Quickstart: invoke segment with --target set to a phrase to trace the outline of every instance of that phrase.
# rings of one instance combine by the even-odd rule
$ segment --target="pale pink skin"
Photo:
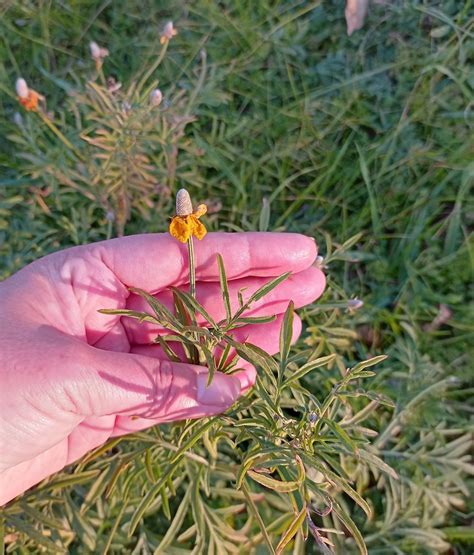
[[[165,303],[170,303],[169,286],[185,286],[188,279],[186,247],[164,233],[126,237],[69,249],[47,256],[31,264],[0,284],[0,505],[5,503],[112,437],[125,434],[161,423],[220,414],[255,382],[255,369],[246,363],[236,375],[217,374],[210,387],[206,389],[207,371],[205,367],[168,362],[158,346],[149,345],[157,330],[128,319],[98,313],[99,308],[146,308],[141,298],[129,293],[127,286],[139,287],[151,292]],[[216,319],[223,318],[224,310],[219,288],[216,254],[222,253],[229,279],[233,306],[238,307],[237,290],[247,286],[244,297],[274,277],[291,270],[292,276],[255,305],[249,314],[258,315],[280,314],[279,318],[271,323],[247,326],[239,330],[238,337],[258,345],[270,353],[277,353],[281,318],[291,298],[298,308],[315,300],[324,291],[325,277],[313,264],[318,251],[312,239],[296,234],[246,233],[210,233],[200,242],[196,241],[198,298]],[[294,340],[301,331],[300,319],[295,317]]]

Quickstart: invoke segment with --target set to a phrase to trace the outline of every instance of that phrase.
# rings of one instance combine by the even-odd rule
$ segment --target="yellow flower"
[[[191,200],[189,194],[184,188],[178,191],[176,199],[176,216],[173,217],[169,227],[170,234],[184,244],[193,236],[200,240],[206,235],[207,231],[204,225],[198,220],[207,212],[207,208],[205,204],[201,204],[193,211]]]
[[[44,97],[32,89],[29,88],[26,82],[23,78],[19,78],[16,82],[16,91],[18,96],[18,100],[21,105],[28,111],[38,111],[38,105],[40,100],[43,101],[46,99]]]

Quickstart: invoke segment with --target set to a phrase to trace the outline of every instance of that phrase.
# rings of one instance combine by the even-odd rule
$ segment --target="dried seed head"
[[[16,82],[16,91],[19,98],[23,99],[27,99],[29,95],[29,89],[26,82],[23,78],[18,78]]]
[[[193,213],[192,202],[189,194],[186,189],[181,189],[177,192],[176,199],[176,216],[187,216]]]
[[[150,104],[154,107],[156,107],[160,105],[163,99],[163,97],[162,93],[160,89],[154,89],[150,94]]]

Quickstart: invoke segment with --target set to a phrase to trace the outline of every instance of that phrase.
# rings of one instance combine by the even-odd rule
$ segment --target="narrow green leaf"
[[[242,483],[247,472],[254,466],[270,459],[272,454],[264,454],[260,451],[256,452],[258,453],[249,454],[240,465],[236,478],[236,488],[241,490]]]
[[[97,468],[96,470],[85,471],[80,473],[73,474],[68,476],[61,476],[55,480],[46,484],[38,489],[34,490],[34,493],[37,493],[47,491],[54,489],[60,489],[74,485],[85,483],[89,481],[98,476],[100,472]]]
[[[169,500],[166,490],[166,486],[165,486],[161,489],[160,493],[162,502],[162,508],[164,516],[169,520],[171,520],[171,513],[170,509]]]
[[[14,516],[9,516],[8,518],[9,524],[14,526],[17,530],[27,535],[31,539],[32,539],[44,548],[46,549],[46,553],[67,553],[66,549],[59,546],[43,534],[37,530],[27,522],[21,519]]]
[[[283,388],[287,387],[293,383],[300,379],[313,370],[322,366],[329,364],[334,361],[337,355],[333,354],[326,356],[322,357],[315,360],[307,363],[301,367],[298,371],[294,372],[283,384]]]
[[[333,498],[333,506],[332,510],[348,530],[351,534],[355,541],[360,551],[361,555],[368,555],[368,551],[363,538],[361,534],[356,525],[350,517]]]
[[[269,226],[270,220],[270,201],[267,197],[263,197],[262,202],[262,207],[259,218],[259,231],[263,232],[267,231]]]
[[[243,290],[244,292],[247,288],[248,287],[243,287],[238,290],[238,297],[239,307],[242,309],[245,303],[243,297]]]
[[[370,465],[374,466],[384,473],[390,475],[394,480],[399,480],[399,477],[396,471],[386,463],[380,458],[374,454],[364,449],[360,449],[359,454],[360,458]]]
[[[226,370],[229,365],[227,361],[228,358],[230,354],[231,348],[232,348],[230,343],[226,343],[221,355],[217,368],[220,371]]]
[[[166,533],[158,546],[154,552],[155,555],[167,554],[167,548],[168,548],[177,535],[185,519],[189,506],[192,488],[187,488],[186,492],[178,508],[175,512],[175,515],[166,532]]]
[[[300,512],[297,514],[286,531],[282,536],[276,548],[276,555],[281,555],[284,549],[301,528],[305,520],[306,516],[306,505],[304,505]]]
[[[192,296],[188,293],[172,286],[172,290],[191,311],[201,314],[208,323],[215,329],[219,329],[216,322],[202,305]]]
[[[215,424],[218,419],[219,418],[215,417],[211,418],[201,426],[191,435],[188,439],[179,449],[171,459],[170,462],[171,464],[176,462],[183,457],[186,452],[196,443],[209,428]]]
[[[285,312],[280,331],[279,343],[280,357],[280,370],[279,374],[280,382],[282,378],[287,365],[287,361],[290,351],[293,332],[294,310],[294,304],[291,300]]]
[[[366,500],[362,498],[362,496],[349,485],[347,481],[339,475],[332,471],[324,465],[314,456],[299,450],[299,454],[308,467],[313,467],[320,472],[325,478],[331,482],[333,482],[359,505],[370,519],[372,515],[372,510]],[[320,492],[315,483],[308,479],[306,481],[306,485],[312,489],[319,495]]]
[[[365,368],[373,366],[387,359],[389,357],[386,355],[380,355],[358,363],[348,371],[351,374],[357,373],[365,369]]]
[[[32,504],[21,501],[19,504],[23,512],[35,521],[35,523],[39,523],[48,528],[51,528],[59,531],[67,529],[67,523],[66,525],[62,522],[53,516],[47,515],[42,511],[35,508]]]
[[[145,450],[144,460],[146,475],[151,483],[155,483],[156,479],[153,467],[151,448],[149,448]]]
[[[264,351],[255,345],[248,343],[241,344],[227,337],[224,339],[233,346],[239,356],[245,360],[258,368],[260,368],[265,371],[265,373],[275,388],[278,386],[273,372],[278,370],[274,360]]]
[[[242,490],[246,499],[248,508],[250,513],[255,517],[258,523],[262,533],[263,537],[271,555],[276,555],[270,538],[268,534],[267,529],[250,494],[250,491],[245,481],[242,486]]]
[[[108,441],[103,445],[91,452],[83,459],[82,458],[81,464],[87,464],[92,461],[109,451],[123,441],[124,437],[119,437]]]
[[[175,291],[172,291],[173,297],[176,314],[178,318],[184,326],[192,325],[196,325],[196,320],[194,312],[189,310],[183,302],[181,298],[177,295]]]
[[[251,316],[243,317],[239,317],[236,321],[237,324],[258,324],[269,323],[275,321],[277,317],[276,315],[271,315],[269,316],[257,316],[253,317]]]
[[[352,453],[357,454],[358,452],[358,448],[354,442],[347,433],[340,425],[333,421],[329,419],[322,419],[323,423],[327,425],[330,430],[349,448]]]
[[[230,296],[229,292],[227,279],[226,275],[225,268],[222,256],[218,253],[217,258],[219,273],[220,283],[226,314],[226,319],[227,323],[230,323],[232,316],[232,312],[230,300]]]
[[[280,493],[286,493],[294,491],[300,489],[301,483],[294,481],[289,481],[285,482],[275,479],[263,474],[260,474],[250,469],[246,474],[250,477],[255,481],[264,486]]]
[[[121,506],[118,514],[111,529],[101,555],[107,555],[108,552],[111,546],[116,533],[123,516],[128,506],[128,498],[126,497],[122,499]]]
[[[143,312],[136,311],[125,309],[99,309],[98,312],[103,314],[112,315],[117,315],[124,316],[136,319],[140,321],[140,323],[144,322],[148,322],[156,324],[161,325],[161,321],[157,320],[157,318],[150,314]]]
[[[174,316],[164,304],[157,300],[154,296],[147,292],[139,288],[129,287],[130,291],[140,296],[146,300],[152,309],[155,313],[162,326],[172,330],[182,330],[182,325],[180,321]]]
[[[216,363],[212,352],[205,346],[201,344],[200,349],[203,353],[205,357],[207,366],[209,371],[208,376],[207,387],[211,384],[217,369]]]
[[[130,522],[128,534],[130,538],[139,524],[146,511],[152,504],[169,477],[175,469],[174,465],[169,465],[166,471],[152,487],[148,491],[139,504],[132,516]]]
[[[174,352],[168,343],[166,339],[167,338],[160,335],[157,335],[154,341],[154,342],[159,344],[168,358],[170,360],[174,362],[182,362],[178,355]]]
[[[291,272],[287,272],[277,277],[265,284],[252,294],[246,304],[249,305],[254,302],[259,300],[265,296],[281,283],[287,279],[291,274]]]

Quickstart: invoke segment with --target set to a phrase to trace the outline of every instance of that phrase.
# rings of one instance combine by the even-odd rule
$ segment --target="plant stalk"
[[[195,261],[195,256],[193,238],[191,235],[187,242],[188,247],[189,269],[190,295],[194,298],[196,298],[196,284]]]

